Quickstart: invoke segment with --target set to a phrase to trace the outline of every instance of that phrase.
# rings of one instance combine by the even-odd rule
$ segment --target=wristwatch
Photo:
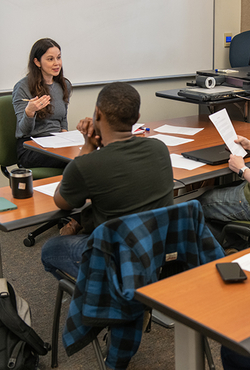
[[[239,170],[238,176],[242,179],[244,179],[244,171],[249,168],[246,166],[245,166],[243,167]]]

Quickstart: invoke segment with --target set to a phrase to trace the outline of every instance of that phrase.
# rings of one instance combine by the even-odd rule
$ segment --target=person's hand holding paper
[[[246,142],[238,138],[242,138],[248,141],[248,140],[242,137],[237,137],[237,135],[235,131],[231,121],[225,108],[209,116],[210,119],[214,125],[227,146],[230,151],[233,155],[244,157],[245,157],[247,153],[244,149],[244,144],[246,144]]]

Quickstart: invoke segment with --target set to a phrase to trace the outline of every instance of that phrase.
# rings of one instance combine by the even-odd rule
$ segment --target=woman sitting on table
[[[71,83],[63,76],[63,72],[60,46],[54,41],[48,38],[44,38],[37,41],[33,46],[30,52],[28,67],[28,74],[15,85],[13,90],[12,99],[13,105],[17,119],[16,131],[18,164],[26,168],[33,167],[48,167],[63,168],[67,165],[62,161],[50,157],[24,148],[23,143],[33,137],[49,136],[52,132],[62,132],[68,130],[67,111],[71,89]]]

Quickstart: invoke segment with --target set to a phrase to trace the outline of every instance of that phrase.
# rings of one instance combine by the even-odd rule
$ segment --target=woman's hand
[[[44,95],[40,98],[36,97],[32,99],[31,99],[25,109],[26,115],[29,117],[34,117],[35,113],[40,110],[47,106],[50,102],[51,97],[48,95]]]

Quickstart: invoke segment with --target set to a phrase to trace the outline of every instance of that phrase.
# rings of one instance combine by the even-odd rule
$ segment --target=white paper
[[[166,135],[161,134],[157,134],[157,135],[150,136],[147,138],[156,138],[166,144],[164,145],[171,146],[175,146],[179,145],[193,141],[195,140],[191,139],[188,139],[177,137]]]
[[[233,261],[231,262],[237,262],[243,270],[250,271],[250,253],[249,253],[245,255],[236,259]]]
[[[185,127],[181,127],[173,126],[165,124],[165,125],[159,127],[153,130],[160,133],[168,133],[177,134],[190,135],[194,135],[204,129],[205,128],[197,128]]]
[[[83,145],[85,141],[83,136],[81,132],[78,130],[74,130],[70,131],[64,132],[51,133],[52,135],[57,136],[62,138],[74,142],[72,143],[76,143],[72,145]]]
[[[227,146],[232,154],[239,156],[245,157],[247,153],[240,144],[236,144],[233,140],[237,139],[237,135],[231,121],[225,108],[209,116],[210,119],[214,125]]]
[[[172,153],[170,156],[172,165],[172,167],[184,169],[189,170],[193,170],[195,169],[203,166],[207,164],[203,163],[193,160],[185,158],[181,155],[176,154]]]
[[[54,196],[55,191],[59,183],[60,182],[56,182],[54,183],[48,184],[35,187],[33,189],[42,193],[50,196]]]
[[[62,132],[58,133],[52,133],[52,136],[41,137],[33,138],[31,139],[39,145],[45,148],[57,148],[82,145],[84,144],[84,139],[81,133],[77,130],[73,130],[75,131]],[[77,131],[80,133],[79,134],[75,132]]]
[[[140,134],[145,132],[144,129],[140,130],[139,129],[145,125],[141,123],[135,123],[132,127],[132,134]]]

